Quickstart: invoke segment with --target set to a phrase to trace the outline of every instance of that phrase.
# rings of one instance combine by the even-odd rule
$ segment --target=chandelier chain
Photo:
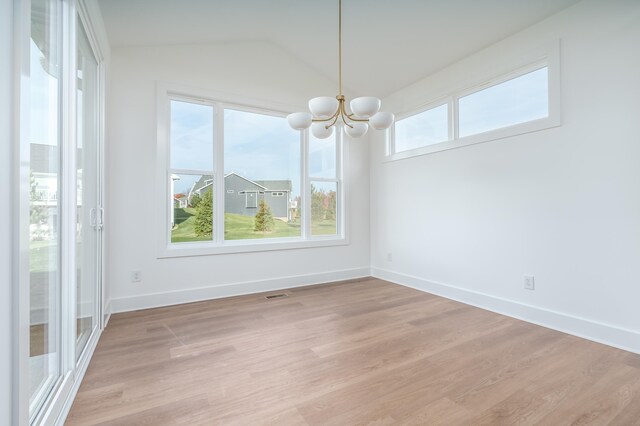
[[[342,0],[339,0],[339,95],[342,95],[342,39]]]

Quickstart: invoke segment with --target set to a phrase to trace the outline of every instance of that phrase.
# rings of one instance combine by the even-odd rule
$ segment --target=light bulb
[[[302,130],[306,129],[310,127],[312,123],[312,114],[305,112],[298,112],[296,113],[292,113],[287,116],[287,120],[290,126],[291,127],[296,130]]]
[[[333,116],[338,108],[338,99],[331,97],[317,97],[310,100],[308,104],[309,105],[309,109],[314,116],[318,118],[328,118]]]
[[[350,103],[351,111],[358,117],[367,119],[374,115],[379,111],[381,104],[380,99],[373,97],[360,97],[353,99]]]
[[[363,122],[352,122],[348,124],[350,125],[345,125],[344,129],[347,134],[348,135],[353,138],[358,138],[366,134],[368,130],[368,125]]]
[[[311,131],[314,136],[319,139],[325,139],[329,137],[333,134],[334,130],[334,126],[332,126],[327,129],[326,126],[326,122],[314,122],[311,126]]]
[[[393,124],[394,120],[394,114],[387,112],[379,112],[373,116],[369,119],[369,123],[371,127],[377,130],[383,130],[389,128]]]

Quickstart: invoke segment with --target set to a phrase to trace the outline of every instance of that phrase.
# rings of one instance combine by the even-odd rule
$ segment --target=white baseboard
[[[111,303],[110,299],[105,305],[104,311],[103,314],[103,330],[107,325],[110,319],[112,311]]]
[[[552,329],[621,349],[640,354],[640,332],[619,327],[535,306],[525,304],[511,300],[424,279],[380,268],[372,267],[370,274],[374,277],[464,303]]]
[[[111,299],[110,304],[112,313],[126,312],[131,311],[201,301],[284,289],[304,286],[366,277],[370,276],[370,267],[359,268],[304,275],[290,276],[264,280],[241,282],[201,288],[187,289],[183,290]]]

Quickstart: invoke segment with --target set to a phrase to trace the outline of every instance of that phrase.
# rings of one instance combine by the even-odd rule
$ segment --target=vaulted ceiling
[[[343,0],[344,86],[356,95],[385,96],[570,6],[579,0]],[[337,81],[337,0],[98,0],[112,47],[245,41],[267,41],[275,44],[327,77]]]

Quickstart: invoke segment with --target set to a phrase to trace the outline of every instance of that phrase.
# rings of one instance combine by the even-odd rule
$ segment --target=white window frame
[[[415,108],[399,114],[397,120],[398,121],[447,103],[449,111],[449,140],[405,151],[395,152],[395,123],[388,133],[387,154],[385,161],[393,161],[442,151],[500,139],[538,131],[560,126],[561,122],[560,58],[560,42],[556,40],[543,48],[541,52],[532,53],[525,59],[520,59],[504,66],[504,71],[500,73],[495,73],[486,78],[462,85],[457,89],[453,90],[445,97],[441,97]],[[548,116],[546,117],[463,137],[459,137],[459,100],[466,96],[519,77],[540,69],[548,67]]]
[[[300,237],[291,237],[248,240],[224,240],[224,190],[224,109],[231,109],[286,118],[287,113],[301,109],[299,107],[221,93],[187,86],[157,82],[157,135],[156,208],[159,213],[156,217],[157,258],[165,258],[293,249],[345,245],[349,244],[346,231],[346,199],[345,195],[343,169],[346,153],[342,146],[342,135],[336,134],[336,179],[331,179],[338,182],[338,191],[337,234],[328,236],[311,236],[310,206],[307,202],[310,198],[310,186],[308,150],[309,141],[308,130],[300,132],[301,154],[300,162],[301,196],[300,210],[301,232]],[[213,221],[214,235],[212,241],[171,243],[170,214],[171,203],[169,173],[183,170],[171,169],[169,152],[170,146],[170,101],[174,100],[215,105],[214,140],[214,216]]]
[[[453,125],[454,121],[454,102],[453,97],[450,96],[438,99],[422,106],[415,110],[408,113],[400,114],[396,119],[393,125],[389,130],[389,134],[388,153],[395,158],[404,158],[408,156],[412,156],[424,154],[432,152],[429,148],[435,146],[448,142],[454,139],[455,130]],[[399,121],[422,113],[441,106],[447,105],[448,117],[447,127],[448,133],[447,140],[403,151],[396,152],[395,145],[396,140],[395,133],[395,124]],[[406,153],[410,153],[412,155],[403,155]]]

